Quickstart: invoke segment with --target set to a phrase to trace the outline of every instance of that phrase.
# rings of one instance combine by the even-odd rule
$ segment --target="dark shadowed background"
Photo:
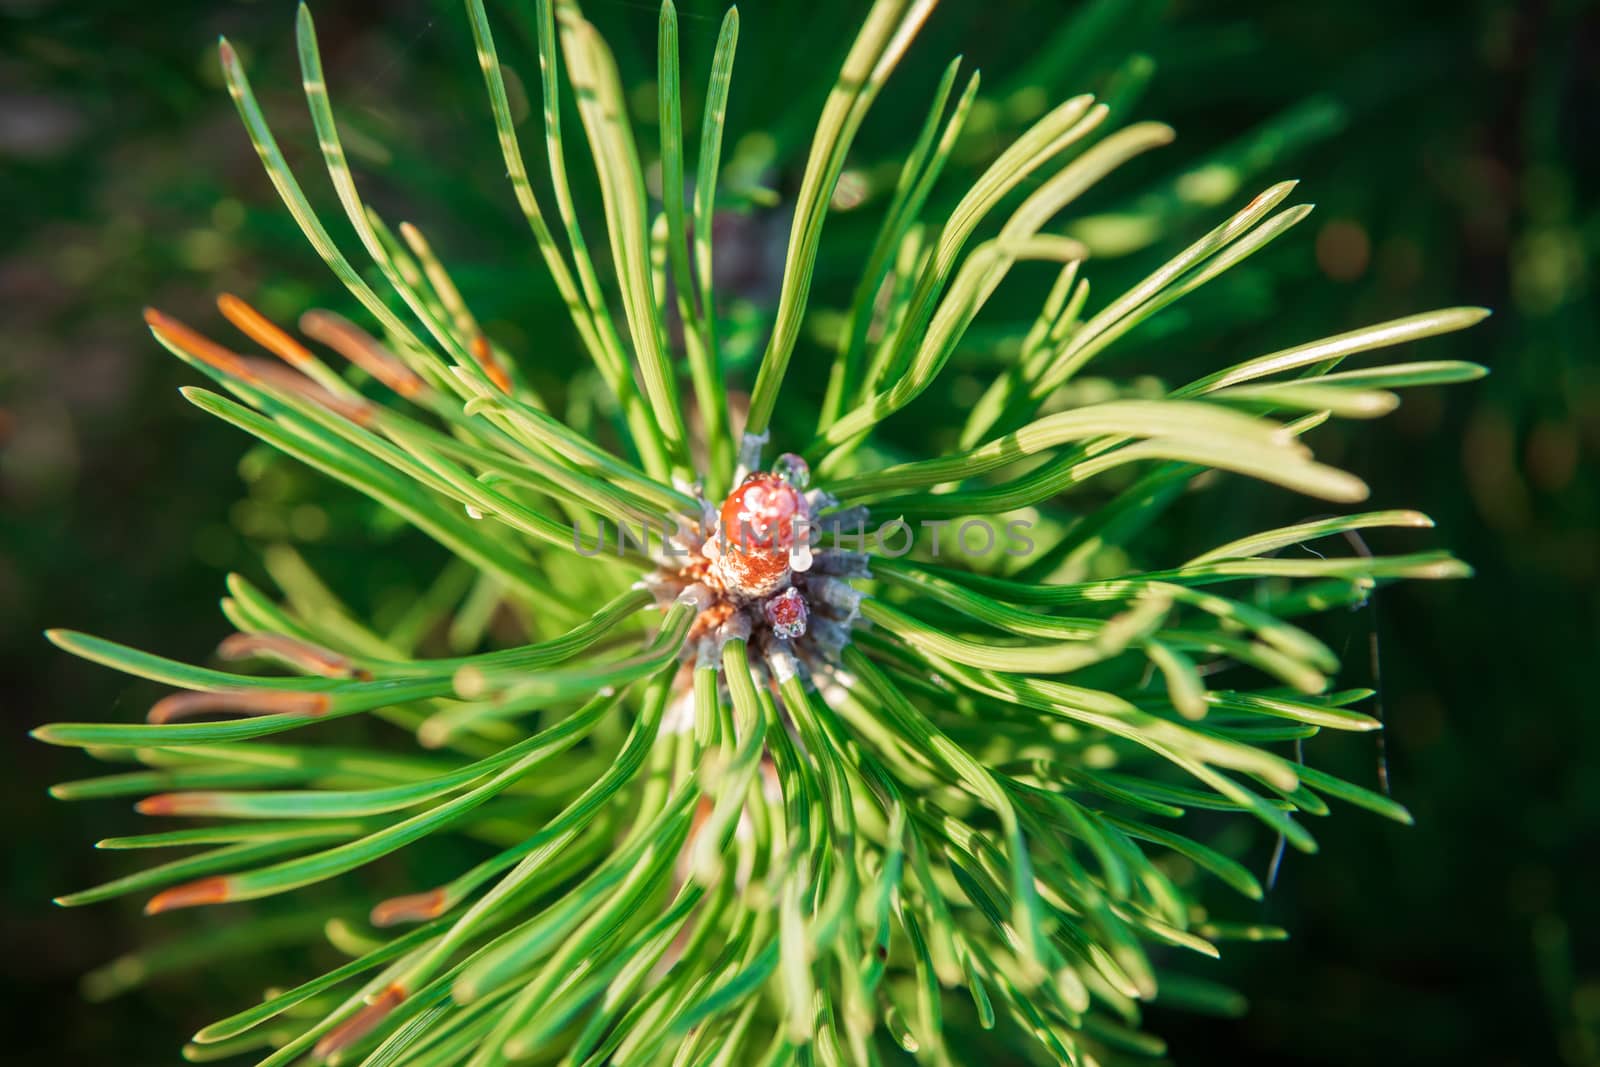
[[[1142,341],[1206,368],[1410,311],[1461,303],[1495,308],[1487,324],[1419,351],[1418,358],[1473,358],[1494,372],[1475,385],[1410,394],[1397,415],[1317,446],[1371,482],[1374,507],[1416,506],[1439,521],[1438,540],[1478,568],[1473,582],[1395,587],[1325,630],[1358,684],[1379,683],[1393,792],[1418,818],[1408,830],[1347,809],[1318,825],[1319,856],[1292,856],[1263,904],[1216,896],[1220,913],[1288,926],[1290,943],[1233,946],[1207,974],[1248,993],[1251,1012],[1232,1021],[1150,1012],[1178,1063],[1600,1065],[1600,709],[1593,674],[1600,657],[1600,320],[1594,301],[1600,259],[1600,13],[1580,2],[1313,0],[1092,5],[1117,20],[1115,54],[1081,56],[1053,33],[1081,4],[946,0],[863,130],[858,156],[865,175],[912,137],[939,66],[957,51],[983,70],[996,135],[1035,105],[1096,85],[1133,48],[1149,54],[1157,74],[1135,113],[1173,123],[1179,142],[1084,205],[1090,213],[1162,203],[1170,248],[1279,177],[1297,177],[1318,211],[1227,295],[1221,322],[1170,320]],[[6,841],[0,963],[7,1063],[171,1064],[183,1035],[294,972],[293,961],[171,974],[99,1004],[84,999],[79,977],[129,949],[226,916],[139,918],[134,900],[63,913],[48,899],[121,872],[90,844],[140,822],[124,802],[52,802],[45,787],[92,771],[80,754],[28,742],[23,732],[44,720],[134,716],[132,686],[45,644],[43,627],[78,627],[180,658],[204,659],[226,627],[215,607],[226,570],[258,574],[265,545],[300,544],[354,602],[382,606],[422,547],[401,536],[378,546],[357,538],[313,480],[245,483],[246,441],[176,395],[193,376],[154,345],[138,318],[147,302],[210,325],[209,297],[221,288],[252,295],[281,320],[319,300],[346,305],[275,199],[223,91],[212,44],[224,31],[238,46],[294,160],[311,145],[293,54],[293,6],[285,0],[143,3],[0,0],[0,658]],[[509,198],[460,5],[416,0],[314,5],[336,104],[352,121],[351,152],[387,214],[423,223],[500,337],[527,339],[559,312]],[[745,6],[729,139],[770,128],[775,143],[746,138],[743,158],[775,188],[792,192],[821,97],[854,28],[850,2],[758,0]],[[650,78],[656,13],[647,2],[588,0],[584,7],[614,41],[625,77]],[[1184,514],[1172,538],[1210,544],[1308,505],[1257,497],[1259,512]],[[1319,763],[1359,783],[1376,782],[1379,754],[1369,737],[1313,741]],[[684,3],[685,70],[704,70],[720,14],[711,4]],[[756,292],[787,227],[756,220],[739,234]],[[823,245],[861,240],[873,202],[832,221]],[[529,73],[521,3],[505,11],[512,63]],[[1213,207],[1205,188],[1220,158],[1243,183]],[[818,292],[847,291],[848,279],[822,276]],[[325,182],[307,179],[317,204],[332,204]],[[1260,870],[1272,842],[1248,853]]]

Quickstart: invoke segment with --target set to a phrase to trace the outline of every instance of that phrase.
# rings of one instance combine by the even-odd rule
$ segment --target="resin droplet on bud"
[[[808,488],[810,481],[810,469],[805,460],[795,453],[783,453],[775,459],[772,470],[774,475],[797,490],[802,492]]]
[[[808,611],[805,599],[796,588],[791,587],[782,593],[765,601],[763,611],[775,637],[786,640],[791,640],[805,635],[807,627]]]
[[[757,473],[750,476],[723,502],[720,515],[725,539],[744,550],[787,548],[793,539],[795,519],[805,517],[807,510],[803,497],[795,487],[776,474]]]
[[[778,474],[753,473],[727,497],[720,510],[720,536],[707,548],[716,554],[712,565],[715,576],[730,593],[749,599],[772,596],[788,584],[793,570],[806,570],[811,556],[805,544],[805,530],[809,520],[809,509],[799,489]]]

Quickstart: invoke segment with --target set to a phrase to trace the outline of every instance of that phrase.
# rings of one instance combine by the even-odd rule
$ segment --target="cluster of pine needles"
[[[283,597],[230,577],[220,666],[192,666],[75,631],[50,635],[66,651],[170,688],[143,723],[54,723],[34,736],[138,768],[56,787],[62,799],[128,796],[181,827],[100,842],[100,848],[192,850],[58,902],[69,907],[151,890],[148,912],[248,902],[328,882],[293,919],[324,930],[348,961],[203,1027],[184,1052],[193,1061],[255,1053],[260,1064],[842,1064],[971,1062],[974,1048],[1022,1046],[1043,1062],[1102,1065],[1163,1052],[1138,1026],[1146,1001],[1228,1011],[1235,995],[1185,973],[1181,956],[1282,932],[1212,917],[1198,899],[1206,877],[1258,900],[1263,888],[1244,863],[1194,838],[1189,811],[1238,813],[1302,852],[1316,847],[1304,821],[1338,800],[1407,822],[1391,798],[1303,765],[1300,743],[1324,730],[1374,731],[1366,690],[1336,688],[1336,656],[1295,619],[1364,600],[1380,582],[1467,573],[1444,551],[1381,555],[1286,550],[1357,530],[1431,525],[1410,510],[1341,513],[1141,565],[1140,537],[1176,502],[1238,475],[1344,506],[1366,497],[1360,479],[1314,460],[1304,439],[1325,420],[1380,417],[1398,404],[1397,389],[1471,380],[1481,368],[1449,360],[1338,369],[1351,357],[1470,326],[1481,309],[1436,310],[1276,351],[1161,389],[1079,388],[1086,366],[1120,338],[1287,232],[1308,213],[1277,183],[1122,294],[1090,296],[1085,247],[1059,232],[1065,208],[1114,170],[1173,137],[1156,122],[1110,129],[1108,105],[1079,95],[1047,111],[954,197],[942,182],[980,87],[950,63],[884,206],[876,239],[823,352],[805,329],[824,229],[857,132],[934,2],[875,0],[827,96],[795,199],[777,304],[755,338],[721,314],[713,238],[738,12],[727,12],[706,85],[694,174],[687,173],[676,13],[666,0],[659,35],[659,157],[647,170],[612,53],[573,0],[537,0],[540,115],[519,128],[482,0],[466,4],[511,190],[602,387],[576,398],[543,395],[525,372],[537,355],[509,351],[482,330],[464,293],[416,226],[390,227],[361,199],[334,116],[309,12],[299,11],[299,59],[322,159],[360,250],[341,249],[310,205],[227,42],[220,47],[226,81],[270,179],[313,247],[354,298],[351,317],[309,309],[296,336],[229,294],[218,305],[255,357],[151,310],[154,338],[219,388],[185,388],[188,401],[389,510],[446,549],[454,562],[398,627],[364,625],[295,557],[269,560]],[[870,551],[858,618],[841,648],[797,671],[783,643],[729,631],[709,646],[695,630],[702,601],[657,598],[648,579],[666,564],[649,547],[580,554],[574,529],[697,523],[754,468],[767,441],[804,457],[829,510],[908,526],[1025,520],[1036,549],[1023,558]],[[945,370],[957,353],[989,378],[935,453],[913,454],[874,431],[925,394],[954,397]],[[454,835],[484,858],[396,898],[368,900],[353,873],[431,835]],[[442,620],[499,606],[519,620],[528,643],[438,658],[420,652]],[[1013,270],[1056,278],[1030,326],[1001,346],[970,329]],[[604,220],[583,231],[565,153],[576,135],[593,163]],[[362,748],[316,744],[310,736],[355,715],[390,737]],[[732,340],[761,352],[748,395],[728,387],[725,355]],[[248,904],[226,932],[231,953],[276,936]],[[548,193],[536,194],[525,139],[542,124]],[[98,976],[104,987],[135,981],[156,962],[136,954]],[[819,388],[783,389],[798,347]]]

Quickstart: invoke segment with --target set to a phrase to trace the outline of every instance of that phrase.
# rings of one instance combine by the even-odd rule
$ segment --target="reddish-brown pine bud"
[[[715,567],[718,576],[729,591],[744,597],[766,597],[782,589],[790,577],[792,552],[810,515],[804,497],[793,485],[773,473],[753,473],[727,497],[720,510],[719,555]]]

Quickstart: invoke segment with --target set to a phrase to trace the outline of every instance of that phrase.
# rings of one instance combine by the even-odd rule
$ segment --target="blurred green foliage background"
[[[1290,943],[1234,947],[1207,975],[1248,993],[1250,1013],[1225,1021],[1151,1012],[1179,1063],[1600,1065],[1600,708],[1591,678],[1600,656],[1600,334],[1600,9],[1575,0],[1104,2],[946,0],[867,124],[835,218],[825,237],[819,291],[846,295],[888,167],[913,136],[940,66],[957,51],[985,73],[984,116],[975,136],[1000,138],[1067,94],[1137,86],[1147,56],[1155,75],[1126,113],[1172,122],[1180,141],[1086,200],[1077,232],[1104,254],[1093,270],[1140,272],[1276,178],[1297,176],[1319,211],[1258,263],[1132,336],[1111,372],[1210,366],[1411,311],[1465,302],[1496,308],[1490,322],[1418,356],[1482,361],[1493,376],[1470,387],[1410,394],[1398,415],[1317,444],[1374,486],[1373,507],[1417,506],[1439,520],[1438,539],[1479,569],[1473,582],[1395,588],[1326,628],[1357,684],[1379,683],[1393,790],[1419,819],[1408,831],[1347,810],[1319,828],[1320,856],[1290,858],[1263,905],[1217,897],[1221,912],[1288,926]],[[260,575],[268,545],[297,545],[352,602],[379,614],[401,611],[439,554],[291,466],[270,462],[174,394],[189,376],[150,341],[137,316],[147,302],[209,327],[213,292],[239,291],[283,321],[318,302],[346,305],[273,196],[221,87],[212,45],[220,31],[238,44],[294,161],[310,146],[286,1],[0,0],[0,510],[0,659],[7,839],[1,964],[8,1062],[141,1065],[173,1062],[182,1035],[295,971],[296,948],[240,968],[178,973],[97,1005],[82,999],[79,977],[125,951],[227,915],[139,919],[135,902],[63,913],[47,903],[116,869],[90,842],[136,825],[126,805],[51,802],[47,785],[88,773],[73,753],[27,742],[23,731],[46,719],[136,717],[143,690],[46,647],[42,627],[75,626],[182,658],[203,659],[226,626],[214,609],[225,570]],[[459,4],[421,0],[315,4],[329,74],[368,195],[387,215],[423,225],[493,335],[553,376],[574,359],[542,270],[513,213]],[[852,2],[759,0],[746,6],[729,123],[735,180],[792,192],[823,93],[855,28]],[[1257,490],[1230,495],[1227,513],[1188,508],[1160,535],[1191,546],[1303,516],[1308,505]],[[786,219],[758,208],[723,233],[741,293],[757,309],[775,284]],[[632,0],[587,0],[630,77],[653,71],[654,5]],[[1380,755],[1367,738],[1317,740],[1316,760],[1357,782],[1375,782]],[[709,3],[683,3],[686,71],[705,69],[721,12]],[[521,3],[498,13],[512,28],[508,62],[531,75]],[[1273,842],[1261,840],[1247,854],[1263,870]],[[332,199],[307,170],[314,201]]]

